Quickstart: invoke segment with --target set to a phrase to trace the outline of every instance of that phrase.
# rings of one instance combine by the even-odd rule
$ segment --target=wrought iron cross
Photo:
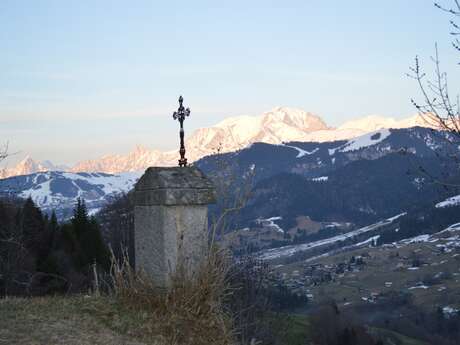
[[[180,147],[179,154],[180,152],[179,167],[183,167],[187,166],[187,160],[185,157],[186,149],[185,151],[184,138],[184,134],[183,123],[186,117],[190,115],[190,109],[188,108],[184,108],[183,103],[183,98],[181,95],[179,98],[179,106],[178,110],[173,113],[173,116],[174,120],[178,120],[180,124]]]

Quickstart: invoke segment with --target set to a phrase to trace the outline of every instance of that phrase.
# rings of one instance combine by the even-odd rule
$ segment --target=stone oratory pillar
[[[193,276],[206,258],[208,243],[208,204],[216,202],[216,194],[212,183],[200,170],[194,167],[152,167],[147,169],[136,185],[135,190],[135,262],[136,270],[143,270],[159,288],[167,288],[170,283],[170,277],[180,265],[184,265],[185,272]]]

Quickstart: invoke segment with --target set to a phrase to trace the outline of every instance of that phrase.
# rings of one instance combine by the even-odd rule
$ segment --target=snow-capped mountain
[[[402,156],[402,152],[413,154],[419,159],[433,159],[439,156],[447,157],[458,153],[460,149],[446,140],[446,133],[420,127],[413,127],[401,129],[382,129],[364,134],[351,139],[327,142],[292,142],[273,145],[262,143],[256,143],[238,152],[225,154],[219,157],[215,156],[209,156],[197,161],[196,165],[206,173],[213,173],[223,160],[229,160],[229,165],[234,166],[236,161],[238,168],[235,176],[242,176],[255,164],[255,180],[264,179],[281,172],[298,174],[310,179],[326,180],[329,172],[348,165],[352,162],[376,160],[391,154]],[[439,162],[431,168],[438,168]],[[430,162],[428,166],[434,164]],[[414,162],[410,163],[417,166]]]
[[[351,139],[382,128],[406,128],[415,126],[428,127],[424,120],[419,115],[401,120],[373,115],[349,121],[336,128],[328,127],[324,121],[318,116],[302,110],[285,107],[278,107],[259,116],[240,116],[228,118],[209,128],[202,128],[195,131],[186,139],[187,157],[189,161],[193,162],[203,157],[219,152],[225,153],[239,150],[257,142],[276,144],[294,141],[324,142]],[[70,169],[60,166],[55,166],[49,162],[36,162],[28,156],[15,167],[0,171],[0,178],[29,174],[36,172],[61,170],[73,172],[100,172],[111,173],[143,171],[150,166],[172,166],[177,164],[178,154],[177,150],[164,152],[139,146],[128,155],[107,155],[95,160],[87,160],[78,163]]]
[[[368,116],[348,121],[339,126],[338,129],[352,129],[364,131],[364,132],[369,131],[373,131],[377,130],[381,128],[398,128],[400,127],[398,123],[395,119],[391,118],[382,117],[377,115],[370,115]]]
[[[229,152],[241,149],[255,142],[260,142],[276,144],[286,141],[303,141],[309,133],[321,130],[327,130],[328,127],[320,117],[311,113],[292,108],[282,107],[278,107],[257,117],[253,116],[241,116],[229,118],[219,123],[213,127],[198,129],[187,140],[187,146],[191,151],[190,157],[195,160],[215,152],[219,149],[222,152]]]
[[[428,127],[428,123],[419,115],[414,116],[400,120],[395,119],[390,117],[384,117],[377,115],[371,115],[365,117],[352,120],[346,122],[337,128],[337,130],[341,130],[352,129],[359,130],[365,133],[377,130],[383,128],[406,128],[418,126],[423,127]]]
[[[385,117],[377,115],[368,116],[348,121],[336,128],[332,128],[327,130],[320,130],[307,134],[303,141],[322,142],[353,139],[354,138],[383,128],[388,129],[392,128],[395,129],[408,128],[417,126],[422,127],[430,127],[426,121],[419,115],[417,115],[400,120],[389,117]]]
[[[146,169],[146,167],[164,164],[164,155],[161,151],[155,150],[150,150],[141,146],[137,146],[134,151],[131,152],[127,155],[108,155],[96,160],[88,160],[80,162],[70,169],[71,172],[100,172],[111,173],[126,172],[141,171]]]
[[[12,176],[25,175],[37,172],[52,171],[63,170],[67,170],[68,168],[67,166],[61,165],[56,166],[51,162],[47,160],[41,162],[37,162],[30,157],[31,156],[27,156],[22,160],[15,166],[11,168],[6,168],[0,169],[0,178],[4,178]]]
[[[452,149],[442,132],[434,132],[425,128],[416,127],[407,129],[381,129],[352,139],[332,142],[289,142],[278,144],[255,143],[237,152],[228,153],[220,156],[207,156],[197,161],[196,165],[205,173],[210,174],[216,171],[216,165],[226,160],[235,170],[233,175],[242,177],[250,170],[255,169],[254,183],[258,183],[282,173],[299,175],[303,182],[312,181],[316,184],[333,184],[339,181],[355,179],[361,184],[369,182],[372,176],[383,176],[400,179],[394,172],[397,166],[406,181],[404,194],[408,197],[418,198],[424,190],[424,186],[419,184],[420,178],[405,176],[411,164],[417,166],[422,160],[425,166],[436,169],[440,162],[433,161],[437,154],[450,153]],[[93,212],[110,202],[115,195],[131,190],[142,172],[128,172],[117,174],[97,173],[42,172],[29,175],[17,176],[0,180],[0,194],[12,194],[24,198],[31,197],[42,208],[47,211],[57,209],[61,218],[69,215],[78,197],[82,197],[87,201],[88,209]],[[279,208],[281,199],[286,204],[291,198],[289,194],[280,198],[276,195],[272,198],[261,197],[257,212],[273,207],[272,213]],[[147,149],[137,148],[137,154],[132,154],[132,164],[154,164]],[[382,180],[380,188],[391,194],[403,190],[399,183]],[[369,203],[375,199],[378,205],[379,196],[365,197],[366,202],[351,211],[361,213],[358,207],[363,207],[365,217],[368,213]],[[357,166],[375,166],[374,170],[366,170],[366,174],[361,175],[354,170],[348,171],[353,162],[358,162]],[[377,163],[386,156],[391,156],[397,163]],[[409,162],[408,156],[400,154],[402,150],[413,155],[412,160],[419,160],[419,163]],[[353,188],[345,190],[346,195],[354,192],[360,188]],[[426,200],[432,195],[421,195]],[[285,219],[289,219],[289,215],[281,214]],[[134,165],[124,167],[131,170]],[[392,201],[391,207],[398,204]],[[386,205],[385,210],[391,206]],[[295,189],[288,192],[294,193]],[[400,211],[396,209],[391,212]],[[266,218],[273,216],[269,214]]]
[[[298,109],[278,107],[257,117],[253,116],[241,116],[229,118],[212,127],[199,129],[195,131],[186,139],[187,157],[191,163],[203,157],[218,152],[229,152],[241,149],[255,142],[278,143],[304,139],[308,133],[320,130],[327,130],[328,128],[321,118],[313,114]],[[110,173],[114,173],[126,171],[141,171],[150,166],[169,166],[176,165],[178,156],[177,150],[165,152],[138,147],[126,156],[115,155],[105,156],[100,159],[81,162],[72,168],[72,172],[89,171],[100,171]]]
[[[31,197],[38,206],[47,212],[55,210],[59,218],[65,218],[71,215],[71,212],[78,198],[84,198],[90,213],[94,213],[101,207],[107,204],[112,198],[121,193],[125,193],[131,190],[142,173],[123,173],[116,175],[101,173],[81,173],[59,172],[51,171],[49,172],[40,172],[32,174],[12,177],[0,180],[0,189],[1,193],[7,193],[23,198]]]

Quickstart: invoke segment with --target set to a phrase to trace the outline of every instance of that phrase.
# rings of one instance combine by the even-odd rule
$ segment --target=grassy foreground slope
[[[149,324],[148,320],[150,316],[146,313],[135,313],[117,304],[113,298],[86,296],[79,295],[67,297],[25,298],[12,298],[0,299],[0,344],[19,344],[30,345],[34,344],[99,345],[142,345],[146,344],[161,345],[166,344],[159,337],[153,334],[145,325]]]
[[[15,344],[34,345],[43,344],[52,345],[166,345],[166,341],[154,333],[154,329],[148,328],[152,317],[144,312],[135,312],[120,305],[111,297],[79,296],[72,296],[21,298],[12,298],[0,299],[0,344],[17,345]],[[288,345],[298,345],[311,344],[311,326],[308,315],[286,315],[274,323],[285,330],[280,340],[274,343]],[[404,345],[428,345],[397,333],[377,328],[372,328],[371,333],[381,339],[385,345],[395,344]]]

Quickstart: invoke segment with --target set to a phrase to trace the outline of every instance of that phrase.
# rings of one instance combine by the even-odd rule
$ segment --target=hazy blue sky
[[[120,1],[0,0],[0,141],[9,140],[11,149],[37,158],[69,163],[110,153],[125,153],[138,144],[161,149],[171,149],[177,146],[177,124],[170,118],[181,93],[193,114],[186,124],[187,130],[210,125],[230,115],[259,114],[279,105],[297,107],[320,114],[330,125],[338,125],[346,119],[372,114],[401,117],[413,114],[410,98],[419,94],[414,82],[404,76],[417,53],[427,66],[437,40],[451,80],[459,79],[454,52],[449,43],[449,17],[434,8],[432,0],[268,1]]]

